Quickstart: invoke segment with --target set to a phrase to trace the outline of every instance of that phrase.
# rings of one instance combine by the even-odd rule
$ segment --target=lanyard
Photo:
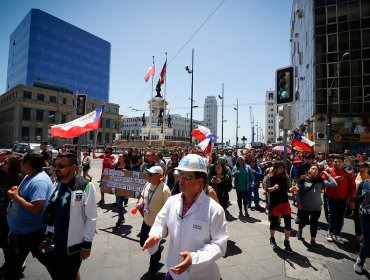
[[[151,191],[149,187],[148,192],[148,201],[147,205],[149,208],[149,205],[153,197],[156,190],[160,183],[155,187],[154,191]],[[150,194],[150,193],[152,193],[151,197]]]

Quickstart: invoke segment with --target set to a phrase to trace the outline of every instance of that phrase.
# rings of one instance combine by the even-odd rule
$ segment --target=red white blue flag
[[[196,138],[200,141],[201,141],[198,145],[198,147],[202,149],[205,152],[211,153],[213,148],[213,143],[216,141],[217,137],[217,136],[212,134],[209,128],[199,125],[198,124],[198,129],[193,130],[192,132],[192,136]]]
[[[144,78],[147,83],[150,77],[155,75],[155,65],[153,64],[149,69],[145,77]]]
[[[160,76],[160,83],[162,86],[165,82],[166,73],[166,69],[167,59],[166,60],[161,71]]]
[[[87,132],[98,129],[100,126],[104,105],[100,105],[96,110],[90,113],[72,121],[67,123],[51,126],[51,137],[72,138],[77,137]]]
[[[315,143],[311,141],[307,138],[296,132],[294,132],[294,135],[291,142],[291,145],[297,147],[301,148],[304,151],[309,152],[313,152]]]

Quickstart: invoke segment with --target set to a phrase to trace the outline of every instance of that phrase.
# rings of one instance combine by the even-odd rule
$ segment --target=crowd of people
[[[352,154],[296,153],[284,161],[281,154],[269,151],[254,150],[228,151],[220,150],[209,155],[198,149],[186,151],[176,147],[171,151],[171,156],[167,163],[160,150],[130,148],[118,154],[116,158],[111,147],[105,147],[105,152],[97,156],[95,148],[84,152],[80,159],[77,150],[62,149],[54,159],[43,148],[39,153],[31,152],[19,157],[7,152],[0,152],[1,171],[0,206],[0,245],[4,252],[5,262],[0,271],[3,279],[16,279],[21,272],[27,255],[31,252],[47,269],[53,279],[79,279],[79,269],[83,260],[89,257],[97,220],[97,206],[104,207],[106,194],[102,191],[100,202],[96,201],[95,192],[90,172],[92,159],[102,159],[102,174],[106,168],[148,173],[149,178],[139,198],[135,198],[136,209],[142,213],[143,220],[140,232],[140,245],[150,253],[149,275],[157,275],[163,247],[161,240],[169,235],[170,241],[166,264],[168,269],[166,279],[220,279],[220,272],[215,261],[226,253],[228,236],[225,210],[230,206],[229,193],[235,190],[240,219],[249,219],[254,214],[250,210],[263,210],[268,216],[270,237],[269,242],[273,250],[279,248],[274,237],[282,219],[284,223],[284,250],[289,254],[294,253],[290,243],[292,227],[292,203],[297,209],[297,239],[303,240],[303,229],[309,225],[310,233],[310,245],[313,250],[319,247],[316,238],[319,218],[323,209],[328,226],[326,241],[343,245],[342,232],[345,216],[351,214],[354,220],[354,233],[360,247],[358,259],[354,265],[355,272],[362,274],[365,260],[370,247],[370,194],[370,178],[367,154]],[[124,208],[129,198],[116,195],[116,202],[111,206],[116,207],[119,215],[114,229],[118,229],[125,223]],[[61,268],[60,263],[69,264]]]

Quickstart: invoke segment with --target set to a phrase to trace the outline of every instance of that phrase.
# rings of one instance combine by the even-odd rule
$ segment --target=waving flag
[[[104,105],[101,105],[94,111],[90,113],[72,121],[67,123],[51,126],[51,137],[72,138],[77,137],[87,132],[98,129],[100,126]]]
[[[148,72],[144,78],[146,82],[148,81],[150,77],[155,75],[155,66],[154,64],[149,68]]]
[[[305,137],[300,134],[296,132],[294,132],[294,135],[292,140],[291,143],[292,146],[298,147],[307,152],[313,152],[315,143],[311,141]]]
[[[160,83],[161,85],[165,83],[166,70],[167,58],[166,60],[161,71],[160,76]]]
[[[217,137],[217,136],[212,134],[209,128],[199,125],[198,124],[198,129],[192,131],[192,136],[196,138],[200,141],[201,141],[198,145],[198,147],[202,149],[205,152],[211,153],[213,148],[213,143],[216,141]]]

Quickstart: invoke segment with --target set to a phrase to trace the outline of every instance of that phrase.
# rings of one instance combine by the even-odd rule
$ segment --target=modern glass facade
[[[88,97],[94,99],[106,102],[109,102],[109,91],[110,57],[111,47],[110,43],[95,36],[83,30],[57,18],[38,9],[32,9],[30,11],[10,36],[9,47],[7,82],[7,90],[19,84],[30,85],[43,85],[58,86],[61,88],[65,88],[72,93],[80,92],[87,93]]]

